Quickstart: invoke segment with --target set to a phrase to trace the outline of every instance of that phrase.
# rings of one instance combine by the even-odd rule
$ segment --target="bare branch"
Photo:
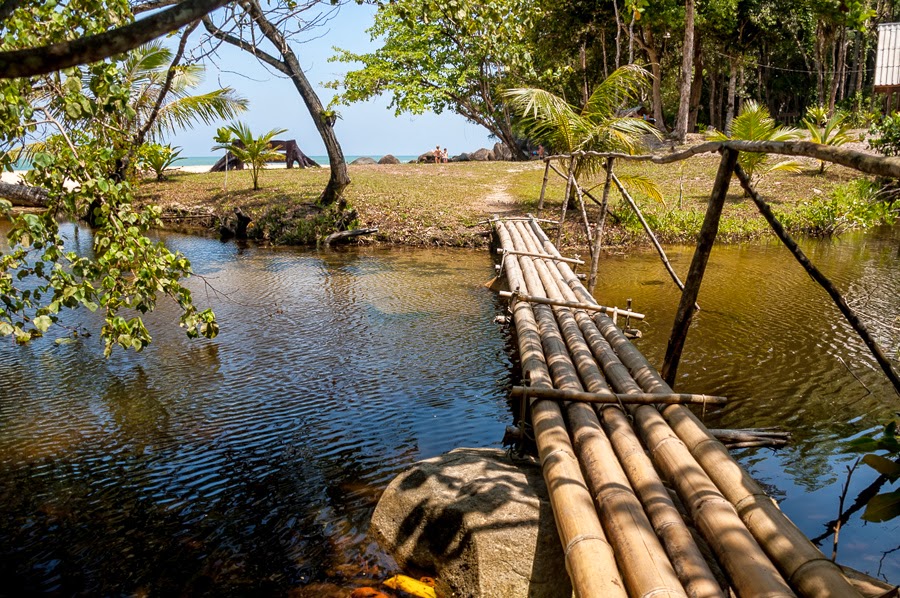
[[[0,52],[0,79],[7,79],[45,74],[81,64],[92,63],[114,55],[126,52],[162,35],[175,30],[227,4],[231,0],[186,0],[177,5],[147,18],[104,33],[62,43],[16,51]]]
[[[259,49],[256,45],[245,41],[220,29],[213,22],[207,15],[202,21],[207,31],[215,38],[235,46],[247,52],[273,67],[284,75],[290,76],[290,72],[287,66],[281,61],[264,51]]]
[[[198,27],[200,21],[193,21],[186,29],[182,35],[177,51],[168,69],[166,78],[159,92],[155,103],[143,126],[138,132],[135,137],[135,146],[142,145],[147,134],[153,126],[169,92],[173,81],[177,72],[177,68],[183,57],[188,39],[193,31]]]
[[[131,7],[133,15],[136,15],[166,7],[175,5],[179,3],[179,0],[149,0],[147,1],[136,4]]]

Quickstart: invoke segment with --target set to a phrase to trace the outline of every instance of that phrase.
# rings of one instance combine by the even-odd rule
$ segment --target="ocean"
[[[188,157],[181,157],[175,162],[174,167],[195,166],[213,166],[222,156],[190,156]],[[377,161],[384,156],[377,154],[369,155],[348,155],[344,157],[348,164],[360,157],[369,157]],[[20,160],[14,164],[14,170],[30,170],[32,166],[29,160]],[[417,159],[419,155],[397,155],[395,156],[402,164]],[[308,156],[319,164],[324,166],[328,164],[328,157],[323,155]]]

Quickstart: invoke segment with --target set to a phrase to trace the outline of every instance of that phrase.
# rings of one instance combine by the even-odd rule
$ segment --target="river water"
[[[505,391],[515,380],[508,336],[493,320],[503,309],[483,284],[494,272],[487,251],[371,250],[318,251],[239,247],[204,238],[166,234],[167,243],[190,257],[199,276],[190,280],[197,302],[214,307],[223,329],[216,340],[188,340],[173,323],[176,312],[166,305],[146,319],[155,343],[140,354],[117,351],[105,361],[98,334],[59,346],[49,337],[23,347],[0,343],[0,580],[0,594],[246,594],[343,595],[362,578],[381,578],[393,565],[366,537],[369,516],[384,485],[410,463],[462,446],[499,446],[504,426],[513,422]],[[835,513],[850,456],[839,452],[842,442],[883,422],[900,404],[828,300],[777,244],[716,248],[699,301],[702,307],[686,347],[678,389],[730,396],[730,406],[706,417],[716,427],[779,425],[794,433],[795,442],[785,450],[742,450],[740,458],[808,535],[817,536]],[[883,344],[897,351],[900,309],[899,232],[897,228],[807,245],[811,255],[863,311]],[[653,254],[640,253],[606,260],[598,293],[603,303],[623,305],[628,296],[648,317],[639,346],[654,363],[660,361],[678,297]],[[899,551],[882,555],[900,543],[899,522],[863,525],[857,513],[841,531],[840,560],[856,567],[900,582]],[[848,502],[875,477],[861,467],[851,481]],[[67,228],[71,246],[87,250],[89,232]],[[691,250],[674,247],[671,254],[677,269],[686,272]],[[77,323],[98,330],[96,316],[84,311]]]

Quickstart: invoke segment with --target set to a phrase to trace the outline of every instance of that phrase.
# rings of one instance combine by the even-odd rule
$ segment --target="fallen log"
[[[48,192],[44,188],[21,184],[17,184],[4,182],[0,182],[0,197],[9,200],[14,207],[29,207],[42,208],[47,207],[49,200]]]
[[[327,236],[324,242],[329,247],[338,242],[345,242],[352,238],[377,233],[379,229],[377,228],[367,228],[344,231],[337,231]]]

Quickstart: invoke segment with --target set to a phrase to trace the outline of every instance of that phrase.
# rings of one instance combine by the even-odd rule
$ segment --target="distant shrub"
[[[870,133],[875,137],[869,141],[870,147],[885,156],[896,156],[900,155],[900,113],[896,112],[889,116],[886,116],[876,123],[871,126]]]
[[[852,229],[867,228],[874,225],[892,222],[896,216],[890,203],[883,201],[880,195],[880,183],[865,179],[859,179],[836,187],[830,195],[803,202],[793,214],[785,215],[782,219],[787,227],[814,236],[833,236]]]

